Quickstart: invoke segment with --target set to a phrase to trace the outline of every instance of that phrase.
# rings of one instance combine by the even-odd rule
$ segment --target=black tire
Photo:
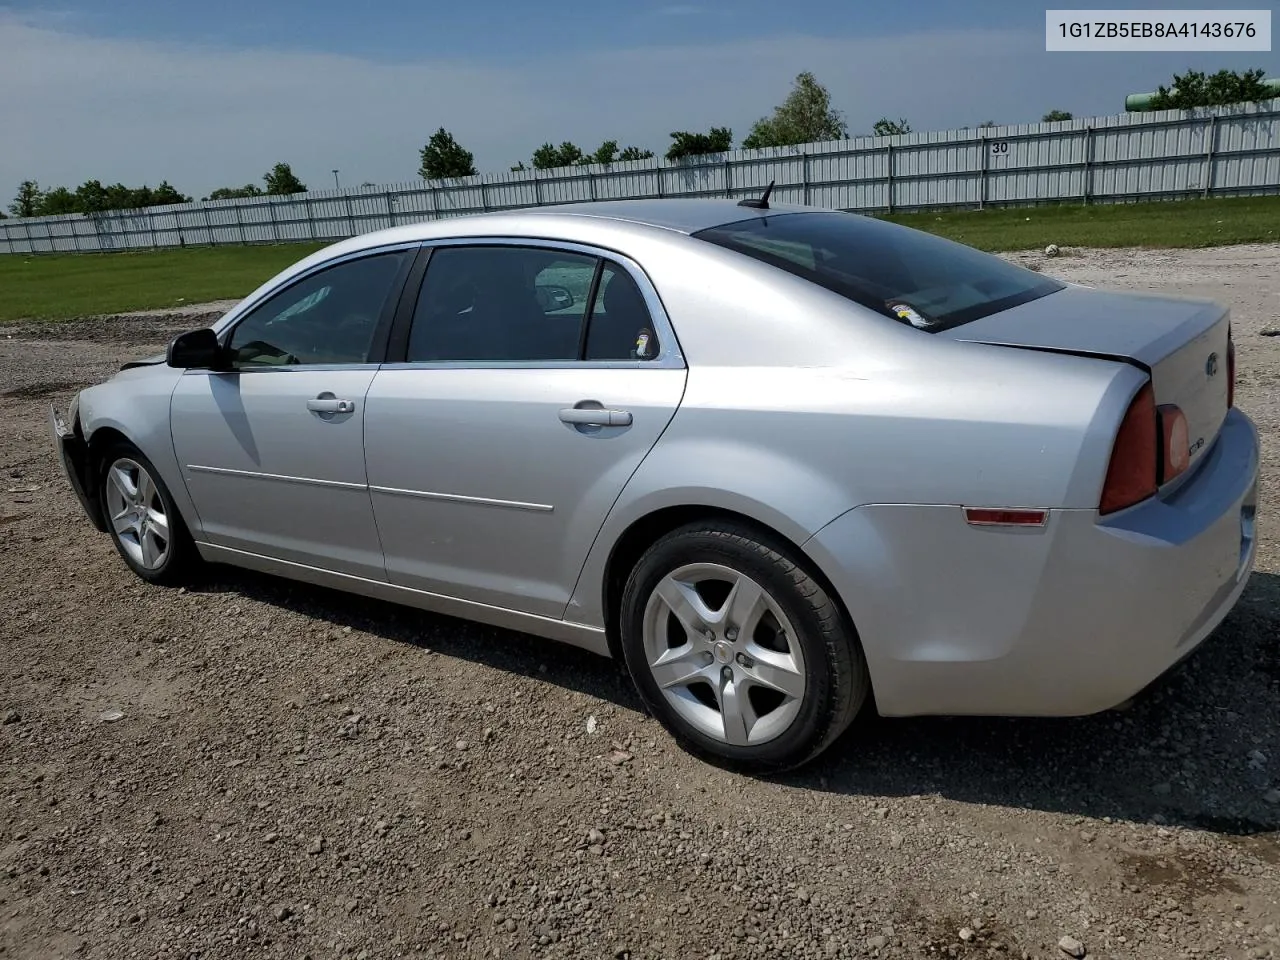
[[[118,440],[104,449],[98,460],[98,497],[111,540],[128,567],[141,579],[157,585],[176,585],[189,582],[200,561],[198,552],[187,528],[162,477],[148,458],[133,444]],[[109,476],[111,470],[120,460],[128,460],[145,470],[154,488],[155,498],[161,502],[168,525],[167,552],[162,561],[153,567],[148,567],[136,559],[113,523],[111,499],[108,486],[112,482]]]
[[[849,726],[869,694],[868,670],[855,632],[840,608],[790,546],[744,522],[716,521],[691,523],[662,537],[646,551],[627,579],[620,610],[620,639],[626,666],[646,707],[685,749],[708,762],[744,772],[770,775],[801,767],[822,752]],[[715,564],[750,578],[765,591],[790,622],[792,634],[803,655],[804,690],[790,725],[771,739],[755,744],[736,745],[708,735],[680,714],[663,693],[650,668],[645,638],[646,609],[654,591],[668,574],[690,564]],[[733,670],[732,661],[724,668],[707,659],[707,669]]]

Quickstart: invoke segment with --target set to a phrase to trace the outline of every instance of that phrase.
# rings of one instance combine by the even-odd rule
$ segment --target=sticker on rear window
[[[637,337],[636,346],[633,356],[638,359],[647,359],[650,339],[650,333],[646,327]]]
[[[901,320],[909,323],[918,329],[927,329],[934,324],[908,304],[898,301],[892,301],[885,304]]]

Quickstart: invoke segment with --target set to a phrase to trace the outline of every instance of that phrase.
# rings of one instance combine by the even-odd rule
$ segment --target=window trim
[[[684,369],[686,363],[673,327],[655,287],[638,263],[618,251],[593,245],[533,236],[483,235],[432,239],[420,243],[427,255],[414,264],[413,275],[418,277],[416,289],[408,286],[403,291],[392,328],[383,369],[395,370],[408,369]],[[509,246],[570,253],[597,258],[597,277],[608,262],[628,273],[640,291],[650,315],[660,348],[658,355],[650,360],[539,360],[509,361],[483,360],[448,361],[406,360],[413,317],[424,284],[431,251],[438,247],[478,247]],[[589,330],[593,304],[588,302],[583,328],[584,336]]]
[[[295,373],[318,371],[366,370],[379,367],[384,361],[398,306],[403,298],[406,284],[422,257],[419,240],[365,248],[328,259],[287,278],[248,302],[242,302],[216,326],[218,343],[226,349],[237,327],[269,301],[322,272],[347,263],[376,256],[399,252],[417,253],[406,258],[393,282],[377,323],[367,360],[360,362],[233,367],[226,370],[188,369],[183,374],[230,374]]]

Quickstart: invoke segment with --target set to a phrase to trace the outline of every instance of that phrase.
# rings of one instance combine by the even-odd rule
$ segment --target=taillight
[[[1189,435],[1186,417],[1175,404],[1160,404],[1157,409],[1161,450],[1158,483],[1163,484],[1173,479],[1185,470],[1190,463]]]
[[[1236,374],[1235,349],[1231,330],[1229,329],[1228,337],[1227,360],[1228,394],[1228,408],[1234,407],[1234,397]]]
[[[1108,514],[1132,505],[1155,494],[1157,486],[1158,442],[1156,409],[1152,384],[1148,381],[1140,390],[1131,403],[1120,426],[1115,440],[1099,506],[1099,514]]]

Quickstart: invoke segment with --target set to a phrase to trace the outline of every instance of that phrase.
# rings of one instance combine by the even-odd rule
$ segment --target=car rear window
[[[767,215],[699,231],[692,236],[725,247],[800,276],[891,318],[931,332],[952,328],[1064,289],[1062,283],[977,249],[920,231],[868,217],[834,211]]]

